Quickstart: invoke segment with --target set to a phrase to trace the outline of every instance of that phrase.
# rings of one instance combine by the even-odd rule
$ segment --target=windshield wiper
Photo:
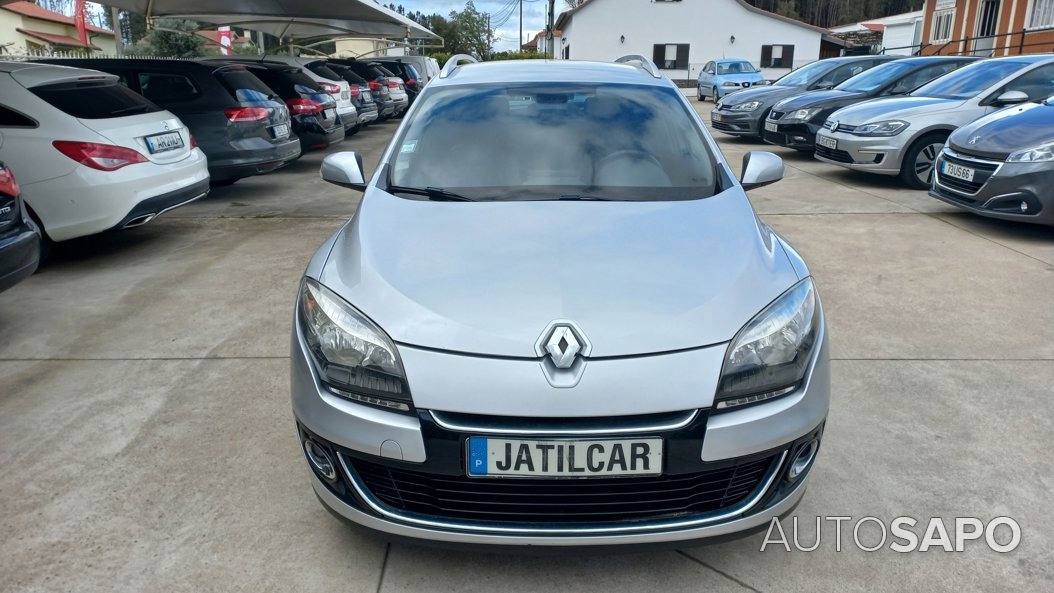
[[[389,186],[386,191],[390,193],[404,193],[424,196],[433,201],[444,201],[473,202],[478,200],[439,188],[435,187],[429,187]]]
[[[568,194],[559,196],[556,200],[561,201],[616,201],[609,198],[598,196],[588,195]]]

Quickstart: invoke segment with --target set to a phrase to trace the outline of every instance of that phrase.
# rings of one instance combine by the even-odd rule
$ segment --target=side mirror
[[[1028,102],[1030,98],[1027,94],[1021,91],[1006,91],[993,102],[994,105],[1005,106]]]
[[[825,81],[815,84],[813,89],[820,90],[828,90],[834,88],[835,84],[831,81]]]
[[[340,186],[364,192],[367,184],[365,179],[361,154],[354,152],[346,151],[331,154],[325,157],[320,168],[320,175],[322,180]]]
[[[742,170],[741,183],[744,189],[748,191],[780,181],[784,175],[784,167],[783,160],[778,156],[768,151],[751,151],[744,156]]]

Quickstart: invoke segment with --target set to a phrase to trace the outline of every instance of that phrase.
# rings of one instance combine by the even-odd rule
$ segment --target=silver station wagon
[[[356,216],[319,249],[307,268],[298,294],[292,343],[291,401],[314,492],[335,515],[390,536],[472,544],[557,546],[655,543],[747,534],[792,511],[802,496],[818,449],[829,405],[829,367],[825,322],[816,288],[804,261],[787,242],[757,217],[744,191],[780,180],[784,164],[770,152],[749,153],[738,181],[691,105],[648,59],[631,55],[612,64],[560,61],[473,63],[459,55],[424,89],[368,181],[356,153],[332,153],[322,164],[323,179],[365,193]]]

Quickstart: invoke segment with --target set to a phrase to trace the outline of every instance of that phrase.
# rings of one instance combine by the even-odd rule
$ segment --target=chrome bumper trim
[[[675,421],[668,422],[664,424],[652,424],[612,428],[608,427],[603,427],[583,429],[533,429],[510,426],[493,426],[459,423],[445,416],[443,412],[433,411],[428,412],[437,425],[450,431],[480,434],[507,434],[525,436],[550,435],[592,435],[629,434],[661,432],[680,429],[690,425],[699,414],[699,410],[691,410],[686,412]]]

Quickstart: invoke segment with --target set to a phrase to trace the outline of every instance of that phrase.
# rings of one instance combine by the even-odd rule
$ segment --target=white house
[[[559,15],[555,28],[561,31],[560,38],[553,41],[555,58],[603,61],[610,61],[627,54],[640,54],[651,58],[673,79],[695,79],[705,62],[721,58],[745,58],[761,68],[767,79],[778,78],[792,69],[824,57],[837,56],[846,44],[830,35],[827,30],[756,8],[743,0],[589,0]]]
[[[876,33],[881,40],[875,50],[897,55],[913,55],[918,49],[921,42],[924,12],[920,10],[832,28],[831,32],[836,34],[855,33]]]

